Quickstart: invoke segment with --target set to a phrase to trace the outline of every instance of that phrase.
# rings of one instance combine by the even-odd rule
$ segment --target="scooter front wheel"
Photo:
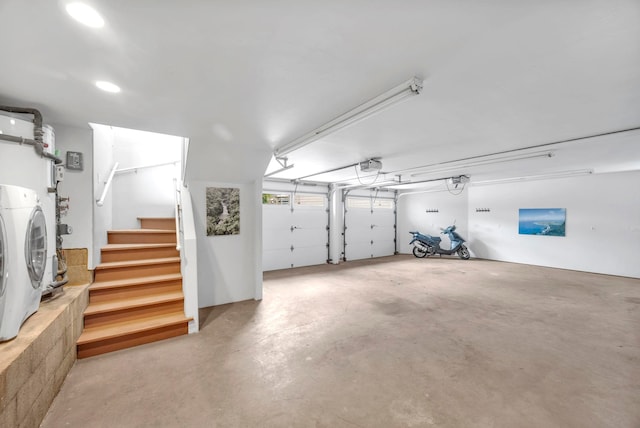
[[[461,245],[457,252],[458,256],[462,259],[464,260],[468,260],[470,258],[470,254],[468,249],[463,245]]]
[[[427,251],[421,247],[415,246],[414,245],[413,251],[413,255],[418,258],[423,258],[427,255]]]

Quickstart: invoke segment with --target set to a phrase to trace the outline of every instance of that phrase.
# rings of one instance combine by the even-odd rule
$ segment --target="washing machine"
[[[2,276],[0,283],[0,342],[16,337],[23,322],[39,309],[41,294],[41,284],[46,266],[47,252],[46,220],[35,191],[24,187],[9,185],[0,185],[0,234],[1,238],[0,249],[0,272]]]

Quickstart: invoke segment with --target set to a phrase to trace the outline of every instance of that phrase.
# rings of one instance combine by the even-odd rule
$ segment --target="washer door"
[[[3,219],[0,215],[0,298],[4,295],[5,291],[8,273],[8,260],[7,237]]]
[[[43,277],[46,265],[47,245],[47,241],[45,217],[41,208],[36,205],[30,217],[27,228],[25,244],[25,254],[29,276],[31,280],[32,286],[35,289],[39,288]]]

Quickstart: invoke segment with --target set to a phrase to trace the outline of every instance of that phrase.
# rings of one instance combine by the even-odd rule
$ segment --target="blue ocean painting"
[[[545,209],[519,209],[519,234],[554,236],[565,236],[566,208],[547,208]]]

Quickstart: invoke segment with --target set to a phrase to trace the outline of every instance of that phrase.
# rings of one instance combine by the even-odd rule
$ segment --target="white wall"
[[[181,205],[182,233],[180,234],[181,256],[181,269],[183,280],[183,285],[185,316],[193,318],[189,325],[189,334],[199,331],[198,278],[198,267],[197,236],[193,213],[193,209],[191,197],[189,190],[181,185],[180,187],[181,195]]]
[[[83,171],[73,170],[65,170],[64,180],[59,184],[58,190],[61,197],[70,197],[68,215],[62,216],[61,221],[71,226],[73,230],[72,234],[63,236],[63,248],[88,248],[88,265],[93,267],[93,256],[92,252],[93,244],[93,206],[95,202],[93,198],[93,132],[91,128],[77,128],[60,125],[53,125],[56,133],[56,148],[59,152],[59,156],[65,161],[67,151],[81,152],[83,155],[84,167]]]
[[[262,259],[261,202],[262,180],[249,183],[211,182],[203,181],[192,181],[189,185],[192,201],[197,238],[198,260],[198,303],[200,308],[245,300],[262,298]],[[206,187],[232,187],[240,189],[240,235],[206,236]]]
[[[114,139],[113,150],[113,161],[119,163],[118,169],[122,169],[159,164],[178,161],[175,165],[167,165],[116,174],[113,181],[113,221],[112,228],[117,229],[131,229],[139,227],[138,217],[174,217],[175,187],[173,179],[179,177],[181,172],[181,167],[180,163],[183,139],[178,137],[141,131],[118,128],[113,128]]]
[[[102,207],[95,203],[102,193],[109,174],[114,164],[113,154],[114,134],[110,127],[99,125],[91,125],[94,131],[93,148],[93,190],[92,197],[94,202],[92,203],[93,211],[93,256],[92,258],[93,264],[88,267],[92,269],[100,263],[101,252],[101,247],[107,244],[107,231],[112,229],[113,216],[112,213],[113,209],[112,198],[113,192],[109,191]]]
[[[467,186],[460,194],[456,190],[454,195],[446,190],[430,191],[426,193],[420,193],[410,194],[410,192],[400,193],[397,204],[397,236],[398,252],[410,255],[412,248],[409,244],[411,238],[409,231],[418,231],[424,234],[434,235],[442,238],[441,247],[450,249],[450,242],[447,236],[440,234],[441,230],[455,222],[457,231],[465,240],[469,241],[468,216],[468,201],[469,191]],[[427,213],[426,210],[438,210],[437,214],[432,212]],[[473,251],[473,246],[470,246],[470,251]]]
[[[637,195],[640,172],[626,172],[487,185],[468,185],[461,196],[453,196],[443,192],[408,195],[400,198],[398,204],[398,233],[401,253],[410,253],[409,236],[406,232],[415,228],[424,233],[435,234],[455,218],[459,233],[468,241],[468,246],[473,256],[481,258],[621,276],[640,277],[640,199]],[[518,235],[518,217],[520,208],[566,208],[566,237]],[[476,212],[476,208],[488,208],[491,212]],[[426,209],[438,209],[440,213],[425,213]]]
[[[471,231],[471,248],[476,256],[489,259],[640,278],[640,199],[638,195],[640,172],[603,174],[548,180],[471,187],[469,194],[469,227]],[[566,237],[518,235],[518,208],[566,208]],[[475,208],[490,208],[490,213],[476,213]]]

